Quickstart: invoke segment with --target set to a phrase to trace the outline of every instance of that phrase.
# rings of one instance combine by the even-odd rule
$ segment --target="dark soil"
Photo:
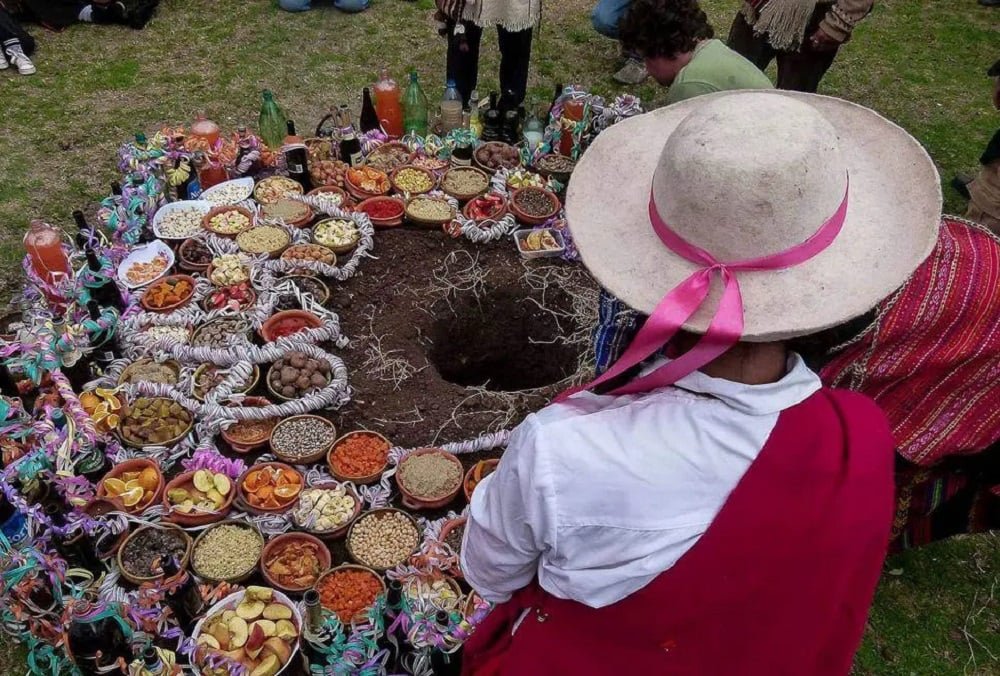
[[[503,392],[542,388],[535,394],[518,398],[515,422],[547,403],[559,388],[553,384],[576,372],[579,356],[577,348],[550,342],[561,332],[554,318],[540,309],[529,297],[541,302],[541,295],[524,284],[522,260],[507,240],[480,246],[449,238],[437,231],[399,229],[377,232],[375,260],[365,261],[357,275],[342,285],[332,284],[329,306],[339,314],[343,331],[352,342],[340,355],[347,364],[354,399],[333,416],[341,432],[364,428],[380,431],[396,444],[411,447],[470,439],[494,426],[498,409],[509,405],[489,395],[479,396],[467,387],[479,385]],[[449,253],[465,249],[487,271],[480,294],[468,290],[447,295],[433,292],[431,286],[443,287],[434,277]],[[379,378],[367,367],[372,336],[382,336],[381,350],[419,370],[398,383]],[[547,307],[566,309],[570,300],[564,292],[549,287],[544,300]],[[448,266],[452,273],[468,266],[471,259],[463,256]],[[568,265],[558,261],[529,261],[528,265]],[[574,330],[563,319],[561,331]]]

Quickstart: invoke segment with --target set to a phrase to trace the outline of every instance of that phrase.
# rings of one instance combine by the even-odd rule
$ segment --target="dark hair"
[[[699,40],[713,38],[714,32],[705,13],[695,0],[634,0],[621,21],[619,28],[620,40],[625,50],[638,53],[643,58],[667,57],[672,58],[680,54],[693,51]]]

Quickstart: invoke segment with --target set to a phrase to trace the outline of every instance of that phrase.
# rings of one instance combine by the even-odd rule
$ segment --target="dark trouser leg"
[[[454,80],[458,90],[463,100],[463,105],[468,103],[472,91],[476,89],[478,78],[478,66],[482,29],[470,22],[463,22],[465,29],[464,35],[454,35],[453,26],[449,25],[446,73],[449,80]]]
[[[758,67],[762,71],[766,70],[771,61],[775,58],[776,53],[764,36],[758,36],[754,34],[753,29],[746,20],[742,12],[738,12],[733,22],[727,42],[728,46]]]
[[[814,51],[809,42],[809,38],[815,33],[828,10],[828,5],[820,4],[812,16],[806,31],[803,45],[797,52],[780,52],[777,56],[778,75],[776,88],[811,93],[817,92],[819,84],[836,57],[838,49],[827,51]]]
[[[506,103],[509,108],[517,107],[523,103],[526,93],[529,70],[533,29],[529,28],[523,31],[513,32],[509,31],[498,25],[498,44],[501,55],[500,70],[500,83],[502,94],[507,97]],[[508,92],[513,92],[513,96],[508,96]]]
[[[5,9],[0,8],[0,44],[6,45],[9,41],[14,40],[19,42],[24,53],[29,56],[34,52],[35,46],[35,42],[31,35],[25,31],[18,21],[13,18]]]

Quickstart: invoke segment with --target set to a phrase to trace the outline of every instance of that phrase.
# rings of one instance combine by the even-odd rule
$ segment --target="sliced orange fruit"
[[[138,479],[140,472],[134,471],[132,472],[124,472],[119,476],[123,481],[127,482]]]
[[[270,485],[266,485],[259,488],[255,493],[261,500],[266,500],[272,496],[274,492],[274,488]]]
[[[120,496],[125,507],[132,507],[138,505],[144,496],[144,490],[140,487],[135,487],[121,493]]]
[[[143,494],[143,498],[142,499],[141,504],[145,505],[149,503],[154,497],[154,493],[149,490],[145,490]]]
[[[282,485],[274,489],[274,495],[279,498],[285,499],[294,498],[300,492],[300,487],[296,485]]]
[[[145,467],[142,471],[137,479],[138,485],[148,492],[156,489],[159,483],[159,475],[154,467]]]
[[[270,495],[263,503],[263,507],[272,509],[281,507],[281,503],[276,499],[274,495]]]
[[[299,475],[289,470],[281,469],[279,472],[278,485],[299,485],[301,482]]]
[[[263,478],[263,474],[260,470],[256,470],[249,473],[244,481],[244,489],[250,492],[255,492],[264,483]]]
[[[107,494],[112,497],[120,495],[126,491],[127,489],[125,482],[118,478],[112,477],[105,479],[104,484]]]

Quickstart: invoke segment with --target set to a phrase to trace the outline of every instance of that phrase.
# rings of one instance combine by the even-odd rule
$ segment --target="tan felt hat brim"
[[[835,98],[775,90],[774,96],[790,96],[814,106],[835,128],[850,175],[849,207],[843,229],[830,247],[805,263],[777,272],[738,272],[745,312],[744,340],[759,342],[779,340],[814,333],[862,315],[901,286],[930,253],[936,242],[942,207],[938,171],[922,146],[901,128],[867,108]],[[724,92],[691,99],[618,123],[598,136],[579,161],[568,187],[566,206],[568,225],[585,265],[603,287],[638,311],[649,314],[668,292],[699,267],[669,251],[651,228],[647,212],[651,181],[666,139],[683,119],[709,101],[728,94]],[[683,328],[696,333],[704,333],[720,296],[721,282],[715,280],[709,300]],[[794,177],[789,177],[785,186],[776,178],[775,193],[794,189]]]

